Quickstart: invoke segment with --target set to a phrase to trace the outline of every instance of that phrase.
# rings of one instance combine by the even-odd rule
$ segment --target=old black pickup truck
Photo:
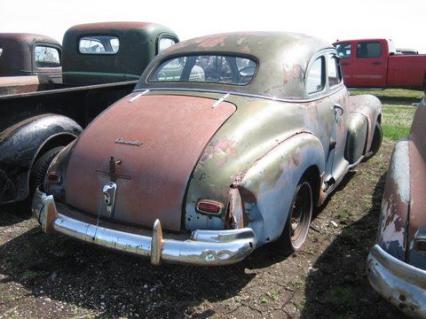
[[[52,158],[67,144],[79,135],[83,128],[97,115],[111,104],[132,91],[141,73],[152,59],[161,51],[179,41],[177,35],[168,28],[154,23],[132,22],[111,22],[79,25],[72,27],[65,33],[62,47],[55,41],[47,37],[34,35],[0,34],[0,123],[0,205],[26,200],[42,179]],[[24,88],[26,83],[32,83],[29,88]]]

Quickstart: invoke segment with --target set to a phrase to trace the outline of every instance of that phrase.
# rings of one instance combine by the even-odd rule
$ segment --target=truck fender
[[[53,114],[44,114],[23,120],[8,128],[0,133],[0,171],[3,171],[1,175],[6,181],[0,181],[0,187],[7,184],[9,188],[13,188],[14,192],[9,191],[8,196],[0,196],[0,204],[18,201],[25,199],[29,193],[29,180],[32,166],[39,157],[46,151],[53,147],[66,145],[78,136],[82,130],[81,126],[71,119],[65,116]],[[0,195],[6,191],[0,189]]]
[[[238,185],[240,195],[247,225],[253,229],[256,235],[257,246],[277,239],[281,234],[285,226],[294,194],[299,181],[310,170],[316,173],[314,191],[317,200],[320,192],[321,175],[325,167],[325,161],[324,150],[319,139],[309,133],[299,133],[287,139],[259,159],[255,163],[244,175]]]
[[[359,122],[359,118],[354,115],[358,113],[364,116],[367,121],[367,138],[365,142],[364,153],[365,154],[369,152],[371,148],[374,134],[375,130],[376,123],[380,122],[382,111],[382,105],[379,99],[372,95],[359,95],[355,96],[350,96],[351,109],[353,115],[351,118]],[[351,124],[349,122],[349,127]]]
[[[403,140],[396,144],[391,159],[389,169],[387,173],[386,178],[379,222],[378,237],[378,244],[386,251],[398,259],[404,260],[407,237],[407,224],[409,215],[410,197],[410,175],[409,152],[409,141]]]

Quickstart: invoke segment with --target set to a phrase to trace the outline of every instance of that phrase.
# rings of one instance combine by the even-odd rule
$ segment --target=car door
[[[325,166],[325,181],[331,186],[342,174],[346,167],[347,162],[343,161],[346,134],[344,120],[346,116],[345,97],[346,93],[342,81],[341,71],[339,67],[337,57],[331,51],[327,51],[315,58],[308,68],[306,79],[306,94],[309,100],[315,100],[315,106],[317,114],[316,121],[310,128],[320,140],[324,148]]]
[[[384,87],[386,82],[386,76],[385,51],[382,42],[374,40],[368,40],[364,41],[358,41],[356,44],[356,57],[353,61],[352,66],[352,82],[354,87]]]
[[[333,51],[326,54],[326,83],[331,112],[334,119],[333,128],[335,146],[329,152],[330,162],[327,163],[329,171],[335,180],[339,179],[344,173],[348,164],[344,156],[346,144],[347,128],[346,122],[348,114],[347,109],[348,94],[342,80],[342,74],[339,59]]]

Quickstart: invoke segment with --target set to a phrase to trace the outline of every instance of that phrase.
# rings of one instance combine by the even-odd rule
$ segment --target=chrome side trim
[[[264,95],[247,93],[235,91],[214,89],[189,88],[169,87],[149,87],[149,93],[164,92],[186,92],[213,93],[217,93],[225,95],[229,93],[231,95],[262,99],[291,103],[307,103],[315,101],[330,96],[335,93],[345,88],[342,81],[342,83],[336,86],[336,88],[331,91],[324,93],[323,95],[310,98],[287,98],[287,99]],[[142,88],[136,89],[132,92],[143,92],[147,90],[146,88]]]
[[[395,305],[402,311],[411,316],[418,318],[426,318],[426,271],[415,267],[396,258],[389,254],[377,244],[371,250],[368,257],[367,264],[368,276],[370,283],[374,289],[386,299]]]
[[[193,232],[188,240],[178,240],[163,238],[163,233],[160,221],[158,219],[154,222],[152,236],[148,236],[130,233],[95,225],[72,218],[58,212],[52,195],[47,195],[37,190],[34,196],[32,208],[33,213],[40,223],[44,232],[58,232],[77,239],[120,251],[151,258],[151,264],[158,265],[162,262],[215,266],[237,263],[249,255],[255,249],[255,234],[251,228],[246,228],[227,230],[197,230]]]

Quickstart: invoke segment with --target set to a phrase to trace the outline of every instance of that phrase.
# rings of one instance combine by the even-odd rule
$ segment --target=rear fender
[[[367,121],[367,137],[364,150],[364,154],[368,153],[371,148],[373,138],[375,125],[380,117],[382,112],[382,105],[379,99],[372,95],[358,95],[356,96],[350,96],[351,114],[352,112],[350,119],[358,119],[358,117],[354,115],[358,113],[364,116]],[[349,122],[349,126],[353,125]]]
[[[79,135],[82,129],[75,121],[62,115],[46,114],[26,119],[12,126],[0,133],[0,171],[2,171],[0,183],[0,204],[18,201],[27,198],[29,191],[29,179],[32,165],[45,151],[53,147],[67,144]],[[7,191],[4,187],[8,187]]]
[[[357,162],[365,152],[366,148],[366,142],[368,138],[369,126],[369,122],[368,118],[364,115],[360,113],[350,113],[348,121],[348,130],[345,149],[345,159],[351,164]]]
[[[310,167],[315,167],[320,175],[324,170],[325,165],[324,150],[320,141],[314,135],[307,133],[300,133],[291,137],[280,144],[257,161],[246,173],[237,184],[243,205],[245,223],[255,231],[256,235],[257,244],[261,245],[278,238],[281,234],[285,226],[296,187],[301,178]],[[313,191],[319,192],[319,188]],[[322,178],[318,175],[318,179]]]
[[[387,173],[381,208],[381,213],[379,222],[378,239],[378,243],[382,248],[393,256],[399,259],[404,260],[406,246],[407,244],[407,224],[409,216],[410,196],[410,176],[409,153],[409,141],[404,141],[397,142],[392,156],[389,169]]]

